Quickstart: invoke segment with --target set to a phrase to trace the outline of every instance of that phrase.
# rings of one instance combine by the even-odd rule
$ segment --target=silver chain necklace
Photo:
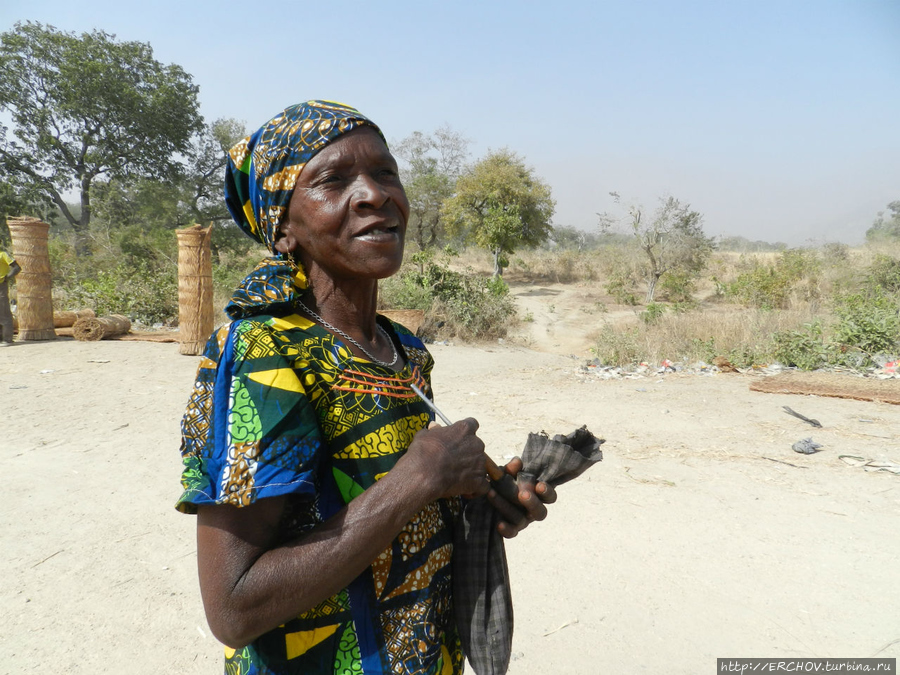
[[[388,341],[392,349],[392,359],[386,362],[376,357],[352,337],[343,331],[329,323],[299,300],[295,302],[309,315],[321,324],[322,326],[344,338],[359,348],[372,361],[384,367],[390,367],[394,365],[399,357],[395,344],[383,327],[376,322],[376,328]]]

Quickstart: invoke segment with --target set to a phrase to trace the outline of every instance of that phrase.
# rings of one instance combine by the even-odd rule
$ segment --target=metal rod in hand
[[[518,489],[514,479],[496,464],[490,457],[485,454],[485,464],[486,472],[494,485],[495,489],[503,496],[514,504],[518,504]],[[410,383],[410,387],[433,412],[440,418],[445,425],[450,426],[453,424],[446,415],[441,412],[433,402],[420,388],[413,383]]]
[[[410,387],[414,393],[416,393],[422,400],[442,421],[446,426],[450,426],[453,424],[446,415],[443,414],[431,400],[426,395],[420,388],[413,383],[410,383]]]

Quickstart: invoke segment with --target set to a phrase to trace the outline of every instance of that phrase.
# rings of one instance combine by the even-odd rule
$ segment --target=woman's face
[[[409,212],[409,204],[399,178],[397,164],[387,147],[374,129],[362,127],[339,137],[312,158],[301,172],[292,195],[286,219],[282,224],[275,248],[282,253],[292,252],[301,260],[312,284],[321,273],[336,281],[354,279],[379,279],[395,274],[402,262],[405,234]]]

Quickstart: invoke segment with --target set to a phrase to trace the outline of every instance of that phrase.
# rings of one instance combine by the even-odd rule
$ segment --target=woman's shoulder
[[[215,367],[225,354],[229,355],[232,360],[244,360],[254,354],[270,354],[282,351],[280,346],[302,342],[314,330],[316,325],[304,317],[296,314],[286,315],[260,314],[232,320],[220,326],[213,331],[206,345],[201,366]]]

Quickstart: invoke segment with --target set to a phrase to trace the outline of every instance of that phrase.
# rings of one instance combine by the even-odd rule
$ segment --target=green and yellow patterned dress
[[[420,340],[398,325],[379,317],[379,322],[396,337],[405,354],[406,365],[399,373],[353,355],[335,336],[300,315],[262,315],[235,321],[219,330],[208,342],[182,426],[183,494],[176,507],[184,513],[196,513],[198,504],[228,504],[243,506],[265,497],[286,496],[288,505],[281,522],[280,541],[287,542],[329,518],[390,470],[407,449],[414,435],[430,421],[429,411],[408,386],[412,381],[428,389],[433,360]],[[226,649],[226,673],[245,675],[276,673],[331,674],[460,674],[463,660],[451,606],[452,525],[459,511],[459,499],[432,502],[416,515],[372,565],[343,591],[239,650]]]

